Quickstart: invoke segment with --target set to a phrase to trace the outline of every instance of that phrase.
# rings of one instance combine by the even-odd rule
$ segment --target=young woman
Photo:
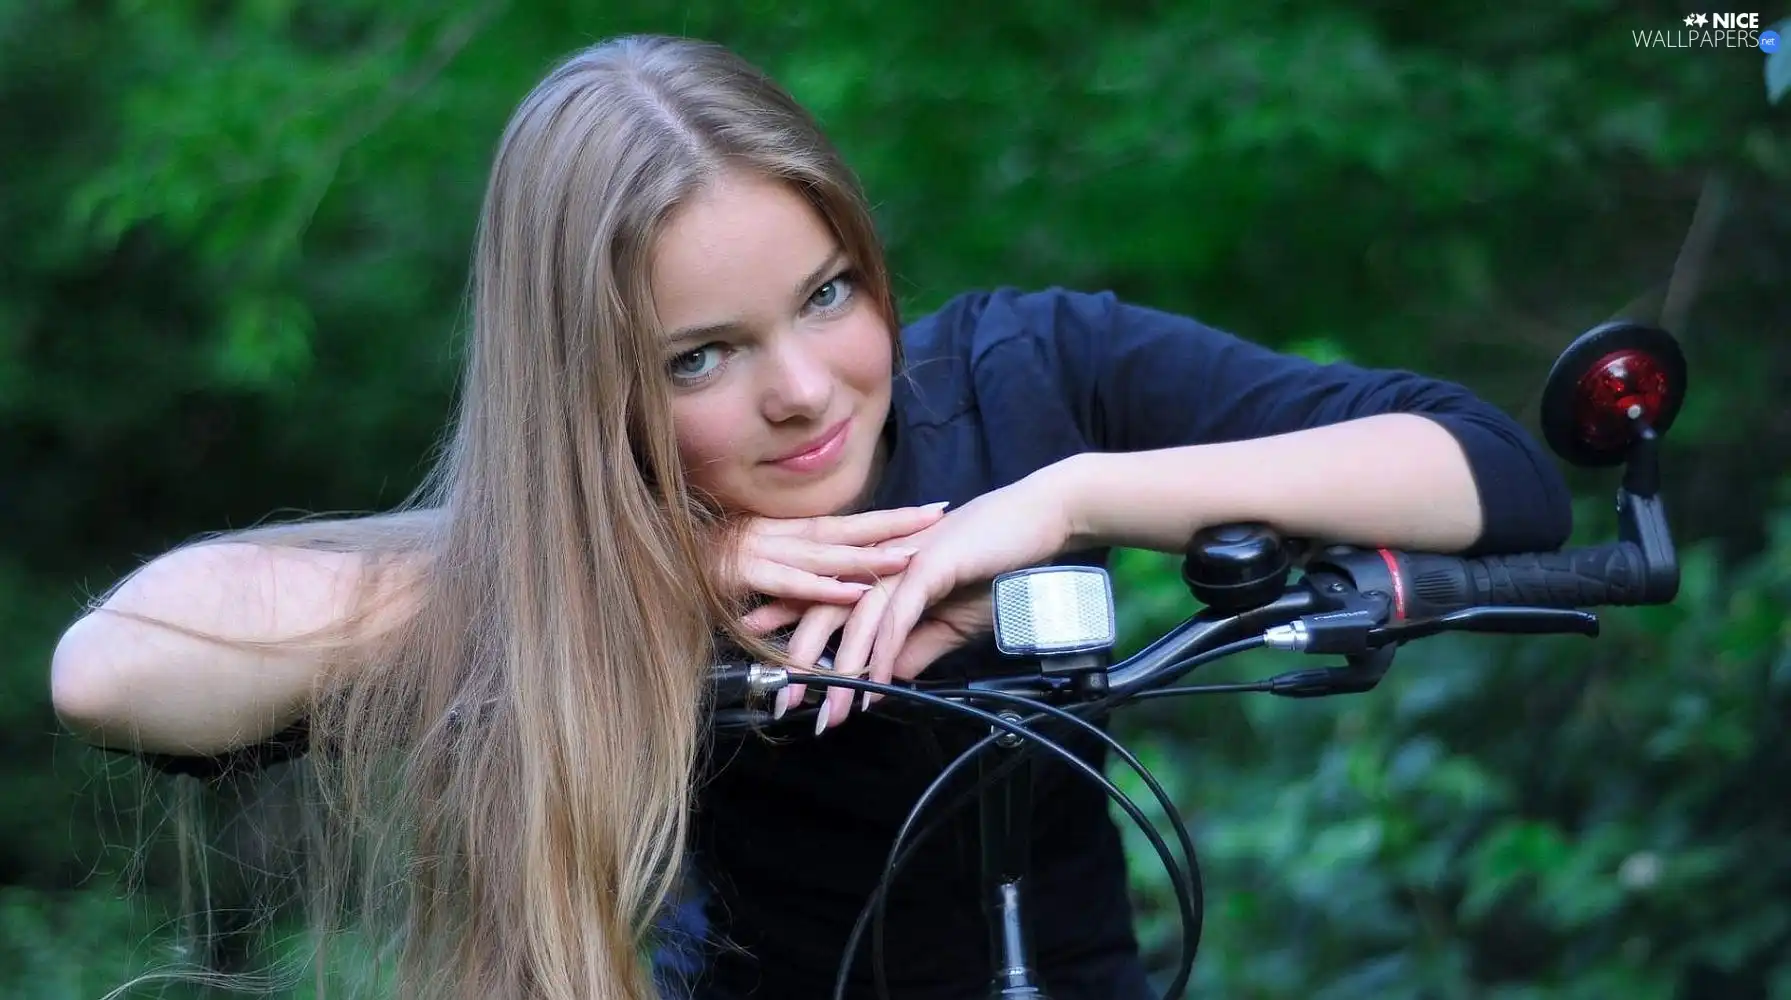
[[[52,665],[55,705],[71,728],[93,742],[145,752],[215,755],[307,720],[323,818],[317,905],[394,935],[396,996],[441,998],[652,996],[643,944],[670,891],[688,874],[711,922],[699,996],[823,997],[897,825],[949,749],[836,691],[811,740],[748,741],[706,755],[702,681],[716,636],[773,655],[760,637],[786,629],[788,662],[805,667],[834,642],[837,668],[885,679],[988,663],[986,582],[1001,571],[1059,560],[1098,560],[1114,545],[1178,551],[1202,525],[1254,518],[1309,537],[1439,551],[1553,549],[1569,531],[1568,494],[1551,464],[1519,426],[1460,387],[1404,373],[1312,364],[1111,296],[1064,291],[971,293],[903,328],[863,195],[816,125],[784,92],[724,49],[689,41],[635,36],[598,45],[564,62],[522,103],[504,135],[489,182],[473,269],[471,350],[451,440],[425,490],[391,515],[242,532],[183,547],[142,566],[66,632]],[[1120,841],[1099,791],[1045,767],[1031,897],[1040,962],[1056,1000],[1148,997],[1131,927]],[[982,997],[988,973],[973,854],[944,838],[897,883],[887,941],[898,996]]]

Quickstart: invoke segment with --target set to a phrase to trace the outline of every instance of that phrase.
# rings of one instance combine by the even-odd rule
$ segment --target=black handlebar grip
[[[1465,559],[1441,555],[1401,554],[1399,558],[1405,618],[1416,619],[1432,617],[1473,606],[1531,606],[1568,609],[1648,603],[1648,566],[1640,546],[1627,541],[1603,545],[1552,552]]]

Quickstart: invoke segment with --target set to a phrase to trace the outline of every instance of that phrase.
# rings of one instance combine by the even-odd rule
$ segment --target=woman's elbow
[[[1470,554],[1482,555],[1556,551],[1569,541],[1574,527],[1573,496],[1562,473],[1541,448],[1527,442],[1513,445],[1528,461],[1510,461],[1507,473],[1487,475],[1480,485],[1482,501],[1482,533]]]
[[[1537,529],[1539,536],[1536,551],[1553,551],[1566,545],[1572,534],[1574,523],[1573,497],[1564,476],[1558,468],[1543,455],[1539,472],[1539,492],[1541,496]]]
[[[102,742],[105,732],[118,726],[126,714],[126,699],[123,695],[120,680],[103,655],[105,640],[98,633],[104,630],[104,624],[89,614],[77,620],[62,634],[53,651],[50,668],[50,688],[52,707],[60,723],[73,734],[93,742]]]
[[[1562,470],[1546,449],[1512,417],[1487,403],[1465,396],[1419,411],[1448,430],[1461,450],[1480,500],[1481,528],[1478,540],[1470,547],[1470,555],[1553,551],[1566,544],[1573,531],[1573,498]]]

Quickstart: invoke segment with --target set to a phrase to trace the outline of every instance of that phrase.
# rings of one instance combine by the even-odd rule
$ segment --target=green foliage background
[[[1791,762],[1782,724],[1791,694],[1791,422],[1786,280],[1791,273],[1791,112],[1771,102],[1789,70],[1756,50],[1637,48],[1634,31],[1679,28],[1680,8],[1599,0],[1483,4],[1140,2],[961,5],[584,2],[0,0],[0,622],[0,994],[91,999],[168,952],[179,858],[131,850],[162,813],[136,807],[137,777],[59,735],[46,696],[49,650],[85,595],[189,534],[294,510],[373,510],[400,498],[419,473],[447,407],[465,262],[488,157],[510,108],[559,55],[620,30],[681,32],[723,40],[767,66],[823,117],[872,190],[910,313],[972,286],[1105,287],[1288,348],[1457,377],[1529,420],[1547,363],[1580,330],[1616,314],[1665,321],[1685,342],[1695,388],[1668,450],[1671,510],[1687,556],[1683,597],[1670,608],[1608,613],[1602,640],[1437,641],[1408,653],[1382,690],[1346,701],[1157,703],[1130,712],[1122,727],[1195,821],[1210,905],[1197,994],[1233,998],[1791,998],[1791,813],[1777,780]],[[1126,552],[1120,594],[1132,642],[1192,610],[1168,559]],[[1141,839],[1134,873],[1148,946],[1165,967],[1175,959],[1174,904]],[[1587,540],[1610,532],[1611,476],[1574,475]],[[1277,668],[1261,657],[1223,670],[1241,678]],[[120,886],[133,872],[150,892],[125,901]]]

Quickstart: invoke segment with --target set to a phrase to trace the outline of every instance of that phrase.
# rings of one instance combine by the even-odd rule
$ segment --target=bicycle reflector
[[[1001,654],[1017,656],[1051,656],[1091,652],[1112,647],[1116,640],[1116,620],[1109,577],[1104,568],[1074,565],[1035,567],[1002,574],[993,580],[993,615],[996,645]]]
[[[1563,459],[1585,468],[1620,464],[1630,459],[1645,427],[1657,437],[1664,435],[1676,418],[1686,389],[1686,361],[1675,339],[1664,330],[1626,321],[1616,321],[1599,326],[1579,336],[1556,361],[1543,391],[1541,422],[1547,444]]]

